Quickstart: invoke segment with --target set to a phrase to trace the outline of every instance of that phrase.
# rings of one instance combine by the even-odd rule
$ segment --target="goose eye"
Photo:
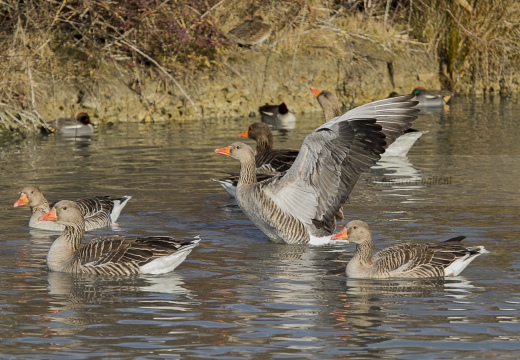
[[[357,229],[357,226],[353,226],[353,229]]]
[[[66,210],[67,210],[67,207],[64,207],[61,209]]]
[[[240,146],[238,145],[237,144],[236,149],[240,149]]]

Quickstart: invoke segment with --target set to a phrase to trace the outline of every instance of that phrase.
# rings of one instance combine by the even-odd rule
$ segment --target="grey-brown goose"
[[[259,183],[256,180],[256,169],[254,152],[249,146],[238,142],[226,147],[214,150],[216,153],[230,156],[240,161],[240,175],[236,195],[237,203],[247,216],[273,241],[283,241],[287,243],[301,243],[320,244],[329,242],[336,225],[336,215],[361,175],[377,162],[387,146],[405,131],[417,117],[418,110],[414,109],[415,103],[410,95],[397,98],[381,100],[361,106],[327,122],[305,138],[297,158],[290,169],[283,175],[279,175]]]
[[[96,196],[94,197],[76,200],[85,220],[85,227],[86,231],[100,228],[115,225],[120,213],[132,196],[124,196],[120,198],[114,198],[106,196]],[[38,186],[24,186],[20,194],[20,198],[14,203],[14,207],[29,206],[32,213],[29,223],[30,227],[39,229],[57,231],[62,231],[64,226],[54,222],[40,221],[39,217],[48,212],[51,207]]]
[[[462,236],[449,239],[443,242],[422,244],[403,243],[386,248],[373,255],[372,251],[373,247],[370,230],[366,222],[355,220],[348,223],[346,227],[331,239],[336,240],[346,240],[356,244],[356,251],[346,268],[346,276],[353,278],[417,278],[438,277],[457,276],[479,255],[488,252],[483,246],[466,247],[460,242],[466,237]]]
[[[403,156],[407,154],[410,149],[421,136],[428,131],[420,131],[409,127],[402,136],[398,137],[394,143],[387,148],[384,154],[386,156]],[[327,90],[321,90],[311,86],[311,91],[314,95],[322,108],[324,115],[325,121],[329,120],[342,114],[341,111],[338,100],[335,94]]]
[[[267,124],[260,122],[254,122],[246,130],[238,135],[239,138],[249,138],[256,141],[256,156],[255,154],[256,169],[257,173],[283,173],[289,169],[298,155],[298,150],[284,149],[274,149],[274,138],[272,133]]]
[[[81,246],[85,230],[85,222],[81,210],[76,202],[65,200],[61,200],[50,211],[39,218],[43,221],[55,221],[64,226],[64,232],[52,243],[47,256],[47,264],[50,270],[63,272],[108,275],[153,274],[160,274],[172,271],[183,261],[201,239],[197,238],[187,241],[178,241],[171,237],[162,236],[150,237],[138,237],[108,236],[96,238]]]
[[[282,149],[274,149],[274,140],[273,135],[267,124],[260,122],[254,122],[246,130],[238,135],[239,138],[250,138],[256,141],[257,145],[256,150],[255,161],[256,165],[257,181],[263,181],[278,173],[285,173],[292,165],[298,154],[298,150]],[[233,174],[230,176],[212,180],[218,182],[231,196],[236,197],[236,188],[238,181],[238,177]]]

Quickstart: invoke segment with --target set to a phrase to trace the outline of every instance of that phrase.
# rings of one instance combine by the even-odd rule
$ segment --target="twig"
[[[197,113],[199,112],[195,104],[192,100],[177,81],[175,80],[171,74],[155,60],[143,52],[139,49],[128,42],[124,40],[116,38],[116,41],[121,43],[131,48],[154,64],[166,75],[171,79],[174,84],[178,87],[182,94],[186,97],[193,107],[194,109]]]
[[[202,19],[203,18],[213,10],[224,2],[226,0],[222,0],[216,4],[203,14],[202,14],[200,18]]]

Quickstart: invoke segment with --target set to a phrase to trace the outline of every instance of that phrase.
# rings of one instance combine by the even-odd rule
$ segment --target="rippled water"
[[[237,169],[239,163],[213,153],[215,148],[231,144],[253,119],[203,121],[186,124],[119,125],[111,128],[99,127],[89,141],[71,141],[54,137],[4,141],[0,151],[2,214],[0,265],[0,318],[1,358],[169,358],[284,359],[395,358],[399,359],[520,358],[520,243],[518,179],[520,174],[520,104],[506,101],[482,104],[456,99],[449,112],[426,112],[414,123],[416,128],[430,131],[420,139],[404,160],[386,159],[360,180],[345,208],[346,219],[363,219],[371,225],[377,249],[401,241],[433,241],[466,234],[468,245],[483,245],[492,252],[475,260],[461,276],[444,280],[385,281],[349,280],[344,275],[345,266],[352,255],[353,246],[306,247],[272,244],[251,224],[222,189],[208,179]],[[160,276],[113,277],[83,276],[47,272],[45,256],[55,234],[28,229],[29,209],[12,208],[23,185],[39,184],[49,200],[97,195],[133,195],[119,220],[120,228],[94,231],[98,234],[174,235],[182,239],[200,235],[203,241],[175,272]],[[298,148],[304,136],[321,122],[321,113],[299,118],[296,129],[274,133],[278,148]]]

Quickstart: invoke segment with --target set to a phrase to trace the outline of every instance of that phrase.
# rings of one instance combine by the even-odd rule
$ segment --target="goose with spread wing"
[[[386,149],[384,156],[403,156],[407,154],[410,149],[420,137],[429,131],[420,131],[409,127],[402,136],[398,137],[395,142]],[[333,92],[326,90],[321,90],[314,87],[310,87],[311,91],[316,98],[322,109],[324,114],[325,122],[333,118],[341,115],[341,110],[339,104],[339,100]]]
[[[256,149],[255,161],[256,165],[257,181],[262,181],[271,177],[276,174],[283,174],[291,167],[298,154],[298,150],[282,149],[275,149],[273,135],[268,125],[262,122],[254,122],[246,130],[238,135],[239,138],[249,138],[255,140],[257,144]],[[218,183],[232,196],[236,197],[236,188],[238,181],[238,176],[234,174],[230,176],[212,180]]]
[[[236,197],[238,205],[244,212],[271,240],[279,242],[321,244],[329,242],[336,225],[336,215],[355,185],[361,174],[366,171],[379,160],[386,147],[405,131],[417,117],[416,102],[410,101],[410,95],[365,104],[327,122],[306,137],[295,161],[289,170],[283,175],[277,175],[265,181],[257,182],[255,158],[254,152],[248,145],[238,142],[226,147],[214,150],[216,153],[233,157],[239,161],[241,165]]]
[[[382,250],[372,255],[373,244],[369,227],[365,222],[358,220],[353,220],[340,232],[332,237],[332,240],[346,240],[356,244],[356,252],[347,265],[346,270],[347,277],[380,279],[385,278],[420,278],[458,276],[477,256],[489,252],[482,246],[466,247],[460,242],[466,237],[462,236],[452,238],[443,242],[422,244],[416,243],[401,243]]]
[[[131,196],[124,196],[120,198],[116,198],[105,196],[96,196],[93,197],[76,200],[79,207],[85,220],[85,229],[88,231],[117,224],[116,222],[121,212],[131,198]],[[39,220],[39,217],[48,212],[51,207],[39,187],[30,185],[24,187],[20,194],[20,198],[14,203],[14,207],[29,206],[32,213],[29,223],[29,227],[46,230],[57,231],[62,231],[65,227],[58,223]]]
[[[81,246],[85,230],[85,221],[81,210],[76,202],[65,200],[61,200],[50,211],[40,217],[41,221],[56,222],[64,226],[64,232],[52,243],[47,256],[47,264],[50,270],[63,272],[108,275],[155,274],[160,274],[172,271],[185,260],[187,256],[200,241],[199,237],[186,241],[179,241],[172,237],[163,236],[143,237],[108,236],[96,238]]]

